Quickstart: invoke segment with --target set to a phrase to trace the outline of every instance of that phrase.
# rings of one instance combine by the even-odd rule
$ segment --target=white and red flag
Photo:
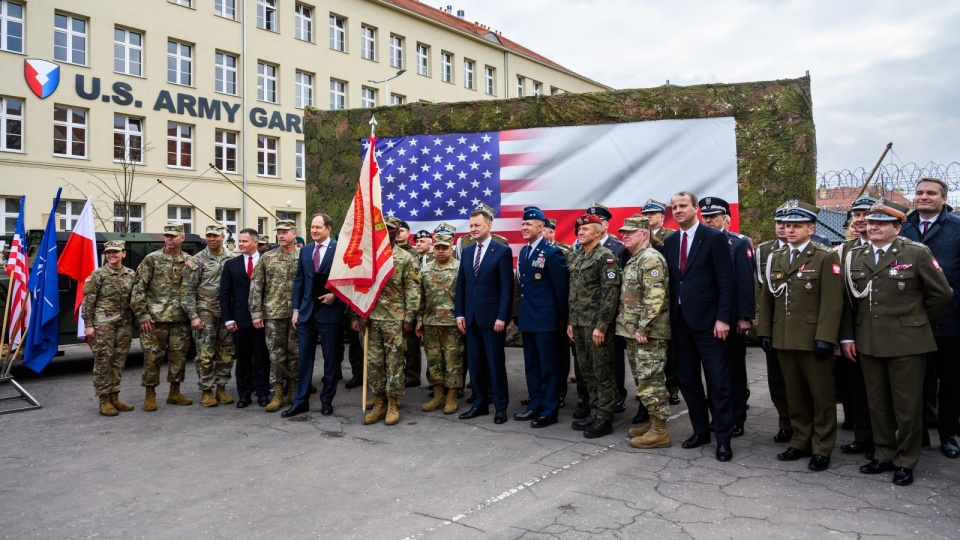
[[[27,256],[28,248],[24,224],[25,196],[21,196],[19,210],[18,220],[12,240],[8,260],[4,271],[10,278],[10,288],[9,338],[11,345],[11,349],[19,347],[30,318],[30,302],[28,289],[29,273]]]
[[[92,201],[88,199],[80,215],[77,223],[69,237],[58,260],[58,273],[73,278],[78,282],[74,310],[74,317],[77,322],[77,336],[80,340],[85,338],[84,331],[85,327],[83,320],[79,315],[84,296],[83,291],[84,282],[91,273],[98,268],[98,261],[96,251],[96,236],[93,216]]]
[[[374,150],[377,138],[371,137],[372,145],[368,145],[363,162],[357,189],[337,241],[338,245],[326,287],[362,317],[367,318],[375,305],[383,287],[394,271],[392,251],[382,210],[381,197],[380,172]]]

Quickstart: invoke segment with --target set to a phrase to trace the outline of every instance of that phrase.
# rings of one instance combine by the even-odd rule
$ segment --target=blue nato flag
[[[57,264],[56,212],[62,189],[58,188],[41,243],[36,256],[29,280],[30,289],[33,298],[24,354],[23,364],[37,373],[41,372],[49,363],[58,351],[58,335],[59,301]]]

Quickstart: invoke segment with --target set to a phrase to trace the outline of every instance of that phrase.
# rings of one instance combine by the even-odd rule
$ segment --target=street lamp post
[[[379,85],[380,83],[384,83],[385,87],[384,89],[387,102],[386,105],[390,105],[389,81],[390,81],[404,74],[407,71],[404,69],[400,69],[395,75],[379,81],[371,79],[367,82]]]

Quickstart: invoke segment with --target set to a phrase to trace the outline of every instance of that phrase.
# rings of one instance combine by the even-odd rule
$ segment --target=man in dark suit
[[[682,230],[664,239],[664,254],[669,266],[671,301],[670,313],[678,382],[687,405],[694,434],[682,443],[683,448],[695,448],[710,442],[708,404],[701,380],[701,367],[710,390],[709,409],[713,414],[717,443],[716,458],[722,462],[732,459],[730,440],[734,427],[735,419],[731,401],[730,370],[723,357],[724,343],[730,332],[730,321],[734,319],[735,295],[733,262],[725,234],[700,224],[697,213],[697,196],[688,192],[679,192],[671,198],[673,216]]]
[[[519,304],[518,327],[523,336],[524,363],[528,394],[531,398],[526,411],[514,415],[515,420],[531,422],[531,427],[540,428],[557,423],[558,403],[557,367],[558,362],[557,335],[567,319],[568,292],[569,280],[565,257],[560,249],[549,244],[541,234],[547,219],[538,207],[525,207],[520,231],[527,244],[520,251],[517,268],[517,280],[519,291]]]
[[[253,327],[248,302],[251,276],[260,256],[258,249],[259,234],[255,229],[245,228],[238,233],[238,245],[241,255],[228,260],[224,265],[220,285],[220,302],[222,318],[226,327],[233,335],[236,357],[236,378],[239,397],[237,408],[247,407],[251,402],[251,395],[256,392],[258,405],[264,408],[269,402],[269,359],[266,347],[264,329]]]
[[[281,416],[286,418],[308,411],[310,387],[312,382],[318,336],[320,337],[324,363],[323,368],[322,388],[319,395],[321,403],[321,414],[330,416],[333,412],[332,401],[336,393],[336,371],[342,360],[342,349],[339,345],[342,330],[341,326],[345,305],[324,287],[334,259],[337,242],[330,238],[332,227],[332,217],[318,212],[312,219],[310,232],[313,242],[303,247],[300,251],[294,283],[292,324],[297,330],[300,361],[298,365],[297,386],[293,403]]]
[[[461,420],[489,414],[485,388],[490,387],[496,412],[494,422],[500,424],[507,421],[506,411],[509,401],[505,364],[505,328],[511,314],[513,288],[512,253],[510,248],[493,240],[491,234],[495,210],[483,203],[471,213],[469,221],[470,235],[475,242],[462,250],[455,299],[455,314],[459,330],[466,335],[467,358],[474,397],[474,402],[470,410],[460,415]]]

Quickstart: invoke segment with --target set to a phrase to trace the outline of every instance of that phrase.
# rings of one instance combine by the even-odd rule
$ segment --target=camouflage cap
[[[438,233],[434,238],[434,246],[444,246],[448,247],[452,246],[453,242],[453,236],[449,234]]]
[[[632,216],[625,219],[623,224],[619,229],[619,233],[628,232],[632,232],[638,230],[649,230],[649,220],[647,217],[639,216]]]
[[[274,230],[296,230],[296,223],[292,220],[278,220]]]
[[[269,242],[267,238],[263,236],[261,236],[258,240],[258,245],[265,245],[269,244]]]
[[[223,225],[208,225],[205,231],[205,235],[222,235],[225,233],[226,229]]]
[[[402,222],[400,219],[393,216],[388,216],[383,220],[388,228],[398,230],[401,226]]]
[[[184,228],[182,224],[178,223],[172,223],[174,224],[169,224],[164,227],[163,235],[179,235],[184,233]]]
[[[125,242],[120,240],[113,240],[105,242],[104,247],[104,252],[117,251],[121,251],[125,250]]]

